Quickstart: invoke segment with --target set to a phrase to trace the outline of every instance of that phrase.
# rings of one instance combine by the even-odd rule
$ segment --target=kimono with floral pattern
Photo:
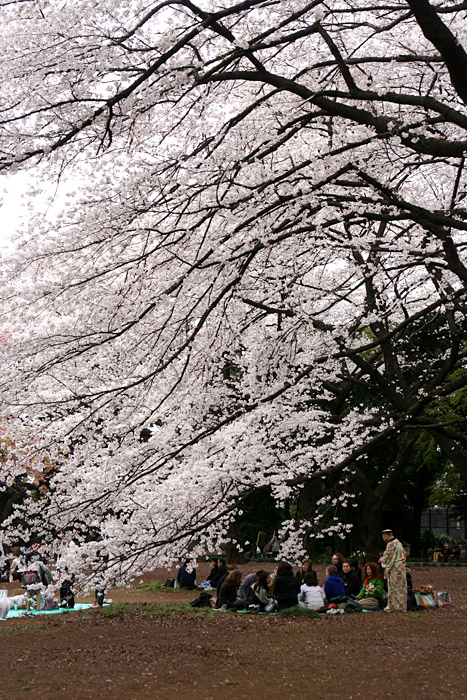
[[[406,569],[406,553],[400,541],[395,538],[388,542],[383,556],[381,560],[381,564],[385,572],[385,577],[388,582],[388,601],[386,609],[388,612],[407,611],[407,592]]]

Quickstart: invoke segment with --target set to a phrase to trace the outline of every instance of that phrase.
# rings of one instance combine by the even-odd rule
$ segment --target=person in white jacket
[[[298,602],[299,606],[308,609],[317,610],[324,605],[323,594],[322,590],[318,584],[317,576],[315,570],[305,574],[304,582],[301,587],[298,596]]]

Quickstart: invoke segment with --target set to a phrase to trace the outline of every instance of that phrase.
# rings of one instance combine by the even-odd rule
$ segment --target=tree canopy
[[[397,479],[422,431],[429,434],[465,480],[467,473],[465,417],[440,414],[435,405],[465,387],[466,193],[467,103],[466,2],[318,0],[170,2],[36,0],[0,3],[2,30],[0,167],[5,174],[30,167],[39,186],[44,178],[56,177],[59,205],[34,220],[2,272],[2,317],[9,336],[2,367],[2,408],[17,432],[62,467],[52,479],[47,503],[30,504],[30,518],[55,532],[69,531],[80,537],[91,523],[107,539],[110,569],[125,575],[190,552],[194,555],[221,543],[246,498],[266,490],[280,504],[325,477],[335,479],[330,506],[352,508],[351,480],[359,477],[359,467],[391,441],[396,447],[390,466],[378,476],[380,492]],[[303,535],[320,533],[311,513],[283,522],[284,556],[303,553]],[[325,531],[344,534],[351,519],[335,515]],[[12,476],[22,470],[19,463],[6,465]]]

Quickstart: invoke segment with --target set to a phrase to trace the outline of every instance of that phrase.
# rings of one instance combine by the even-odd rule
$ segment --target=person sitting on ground
[[[374,609],[383,606],[383,581],[378,575],[378,567],[376,562],[368,562],[364,567],[364,576],[365,576],[362,588],[356,598],[356,599],[364,609]]]
[[[345,588],[343,579],[337,575],[337,566],[332,565],[327,567],[326,572],[327,577],[324,583],[325,601],[327,604],[339,602],[340,603],[345,601]]]
[[[241,598],[247,599],[252,585],[256,582],[257,578],[257,573],[252,573],[246,574],[242,580],[240,587],[238,591],[238,597]]]
[[[226,561],[224,558],[220,557],[217,561],[217,580],[218,580],[226,574],[227,574],[227,568]]]
[[[262,569],[259,572],[247,574],[242,580],[237,595],[237,600],[233,607],[240,610],[245,608],[247,605],[252,604],[253,596],[251,589],[252,585],[256,582],[259,574],[262,573]]]
[[[219,594],[220,590],[221,587],[228,575],[230,573],[238,568],[236,564],[228,564],[226,567],[226,571],[219,579],[217,583],[216,590],[216,598]]]
[[[268,572],[264,571],[258,571],[256,575],[257,581],[252,585],[251,590],[254,597],[252,605],[256,604],[259,605],[259,611],[262,612],[265,610],[271,611],[274,605],[274,598],[271,596],[270,591],[271,576]]]
[[[299,606],[308,609],[317,610],[321,608],[324,604],[323,594],[322,590],[318,584],[317,576],[315,571],[311,571],[305,574],[305,577],[298,596]]]
[[[217,573],[218,569],[217,564],[218,558],[213,556],[210,560],[210,571],[205,582],[204,581],[205,585],[208,581],[210,586],[211,587],[216,588],[218,579]]]
[[[26,554],[27,550],[18,543],[15,543],[10,546],[10,581],[21,581],[21,574],[23,569],[26,565]]]
[[[273,585],[273,595],[277,603],[277,609],[280,611],[287,608],[293,607],[298,605],[298,601],[297,597],[300,590],[300,584],[298,579],[293,573],[291,565],[287,562],[279,562],[275,579]]]
[[[342,566],[345,559],[342,553],[338,552],[337,552],[332,555],[332,565],[336,567],[337,569],[337,576],[343,578],[343,571]]]
[[[181,589],[185,588],[186,589],[192,590],[196,588],[196,568],[192,567],[191,571],[188,571],[188,563],[186,560],[183,565],[178,570],[176,579],[179,587]]]
[[[343,565],[343,578],[346,596],[351,597],[356,597],[359,593],[361,589],[361,585],[358,579],[357,574],[353,571],[349,562],[344,560]]]
[[[240,570],[236,569],[228,574],[220,589],[216,602],[216,608],[233,608],[234,604],[237,599],[237,593],[241,580],[241,574]]]
[[[349,560],[350,566],[352,570],[356,575],[360,586],[361,588],[362,582],[362,571],[359,565],[358,559],[354,558]]]
[[[303,560],[301,567],[297,570],[296,574],[301,586],[304,582],[306,574],[311,572],[312,570],[312,563],[311,559],[307,558],[307,559]]]

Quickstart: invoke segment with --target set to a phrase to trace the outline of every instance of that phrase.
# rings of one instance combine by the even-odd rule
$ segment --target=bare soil
[[[286,698],[336,698],[340,700],[394,698],[405,700],[464,698],[467,693],[467,568],[442,567],[418,567],[413,569],[414,587],[431,582],[436,590],[451,592],[453,607],[402,614],[373,613],[305,618],[227,613],[192,609],[187,605],[198,593],[191,591],[145,591],[137,588],[117,589],[107,592],[115,603],[131,603],[131,606],[114,605],[100,610],[37,616],[31,619],[8,619],[0,624],[0,678],[3,697],[16,700],[33,694],[35,698],[107,698],[130,700],[146,698],[161,700],[226,700],[244,698],[275,700]],[[174,571],[158,570],[144,579],[164,581]],[[262,567],[257,563],[240,566],[245,574]],[[198,581],[207,574],[207,564],[198,568]],[[319,582],[323,582],[324,566],[317,566]],[[271,569],[275,566],[269,563],[264,568]]]

